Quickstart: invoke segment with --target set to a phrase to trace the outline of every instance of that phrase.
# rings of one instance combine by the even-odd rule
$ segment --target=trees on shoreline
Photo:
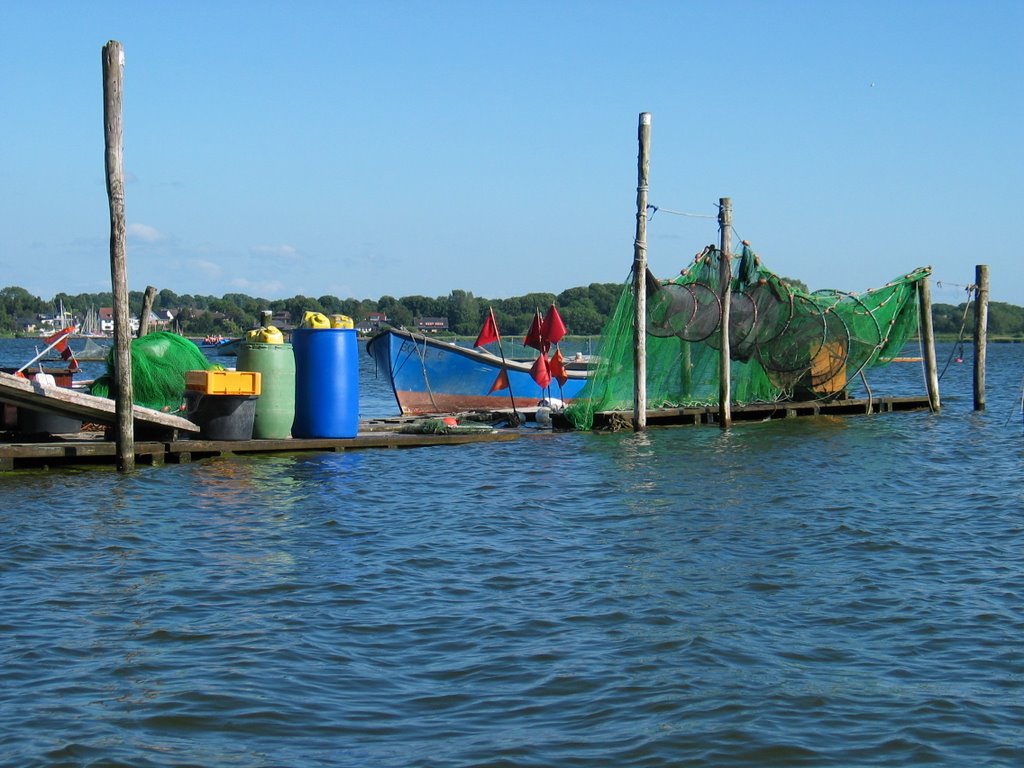
[[[623,286],[617,283],[593,283],[588,286],[575,287],[559,293],[534,293],[503,299],[487,299],[459,289],[453,290],[446,296],[430,297],[419,295],[396,297],[385,295],[375,300],[328,296],[310,297],[299,295],[289,298],[271,300],[232,292],[221,297],[175,293],[169,289],[159,291],[153,303],[153,310],[169,310],[175,314],[178,332],[191,336],[217,335],[234,336],[254,326],[260,317],[260,312],[289,313],[295,323],[308,311],[348,315],[359,323],[371,313],[384,313],[392,325],[414,327],[417,317],[446,317],[450,332],[461,335],[476,335],[487,307],[493,308],[500,330],[511,335],[526,333],[535,311],[544,312],[551,303],[555,303],[572,333],[579,335],[599,335],[606,318],[616,305]],[[26,323],[57,314],[61,308],[80,320],[91,310],[113,306],[111,292],[74,294],[59,293],[50,299],[34,296],[23,288],[12,286],[0,290],[0,335],[21,332]],[[137,315],[141,310],[144,293],[132,290],[129,294],[130,313]]]
[[[417,317],[446,317],[450,332],[465,336],[476,335],[487,307],[492,307],[502,333],[513,336],[525,333],[536,310],[543,312],[552,303],[556,304],[570,332],[575,335],[598,335],[615,307],[624,286],[619,283],[592,283],[587,286],[569,288],[557,294],[541,292],[501,299],[479,297],[460,289],[452,290],[447,296],[431,297],[419,295],[396,297],[385,295],[376,300],[347,298],[298,296],[272,300],[232,292],[221,297],[174,293],[171,289],[160,290],[153,305],[156,310],[169,309],[177,315],[177,331],[190,336],[217,334],[234,337],[257,323],[261,311],[287,312],[297,321],[307,311],[349,315],[358,323],[374,312],[384,312],[392,325],[414,327]],[[111,306],[113,302],[111,292],[72,295],[60,292],[47,301],[15,285],[0,289],[0,334],[10,335],[22,331],[25,322],[56,314],[61,307],[81,320],[89,311]],[[1001,302],[989,302],[989,332],[990,336],[1024,339],[1024,308]],[[940,304],[933,305],[934,330],[937,334],[958,335],[963,327],[966,336],[973,332],[973,315],[962,302],[959,306]],[[137,315],[141,310],[144,292],[129,292],[130,311]]]

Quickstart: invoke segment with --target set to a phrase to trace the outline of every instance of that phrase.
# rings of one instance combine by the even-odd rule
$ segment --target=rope
[[[661,207],[650,204],[646,208],[651,211],[648,220],[653,220],[655,212],[662,211],[669,214],[686,217],[718,220],[718,215],[712,215],[678,211]],[[731,231],[736,237],[738,241],[743,241],[734,226],[730,225]]]
[[[860,379],[864,384],[864,389],[866,389],[868,394],[868,413],[874,413],[874,407],[875,397],[871,393],[871,385],[868,384],[868,377],[864,375],[864,367],[862,365],[861,369],[856,372],[860,374]]]
[[[977,287],[973,284],[965,285],[961,284],[951,283],[947,281],[936,281],[936,286],[941,288],[948,286],[952,287],[965,288],[969,293]]]
[[[972,294],[976,287],[972,285],[967,287],[968,297],[964,310],[961,327],[958,335],[958,339],[953,347],[942,371],[938,377],[940,381],[948,368],[956,351],[957,344],[962,348],[963,342],[963,336],[966,325],[968,313],[972,302]]]
[[[649,204],[646,208],[652,212],[650,213],[649,220],[653,219],[655,213],[662,211],[669,214],[693,218],[716,219],[717,215],[710,215],[677,211]]]
[[[425,335],[423,338],[423,346],[422,351],[417,343],[415,335],[411,335],[411,339],[415,350],[420,361],[421,369],[427,391],[431,404],[438,411],[438,407],[434,399],[434,395],[430,383],[425,360],[427,348],[427,343]]]

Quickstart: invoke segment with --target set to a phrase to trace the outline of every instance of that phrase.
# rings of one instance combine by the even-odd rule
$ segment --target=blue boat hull
[[[242,339],[227,339],[214,343],[200,343],[196,345],[208,356],[237,356]]]
[[[570,371],[567,383],[562,387],[554,380],[550,387],[542,390],[530,374],[531,363],[508,361],[506,365],[510,387],[490,392],[501,370],[501,359],[493,355],[398,329],[387,329],[373,336],[367,343],[367,351],[375,360],[379,369],[389,376],[401,414],[414,415],[449,413],[477,410],[499,410],[514,407],[524,409],[534,407],[543,399],[556,399],[568,402],[577,397],[586,382],[587,371]]]

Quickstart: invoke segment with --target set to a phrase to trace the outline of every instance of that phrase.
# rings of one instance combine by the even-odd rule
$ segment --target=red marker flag
[[[550,385],[551,379],[551,373],[549,367],[547,358],[545,354],[541,352],[531,369],[531,376],[541,388],[546,388]]]
[[[553,302],[545,315],[542,325],[541,332],[542,337],[549,343],[556,344],[565,336],[567,330]]]
[[[552,357],[549,363],[549,369],[551,377],[557,380],[561,386],[565,385],[568,379],[568,375],[564,365],[564,359],[560,349],[556,349],[555,353]]]
[[[489,391],[488,394],[504,389],[509,389],[510,385],[506,368],[503,365]]]
[[[493,309],[489,307],[487,316],[474,345],[476,347],[481,347],[492,342],[500,341],[500,337],[494,316]]]
[[[68,346],[68,338],[77,329],[73,326],[65,328],[50,336],[44,339],[45,344],[60,353],[61,357],[65,361],[71,359],[73,355],[72,351]]]
[[[542,321],[539,312],[536,312],[530,327],[524,341],[524,345],[539,350],[544,350],[544,339],[542,333]]]

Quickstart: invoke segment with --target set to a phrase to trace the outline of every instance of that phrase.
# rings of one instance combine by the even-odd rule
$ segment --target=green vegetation
[[[502,333],[513,336],[526,332],[536,309],[543,311],[552,303],[556,304],[572,335],[598,335],[617,303],[624,285],[616,283],[593,283],[589,285],[566,289],[560,293],[533,293],[505,299],[487,299],[457,288],[445,296],[433,298],[417,295],[396,298],[386,295],[376,300],[347,298],[294,296],[290,298],[271,300],[233,293],[218,297],[175,293],[167,288],[159,292],[154,303],[154,310],[170,310],[176,315],[177,331],[188,336],[198,337],[214,334],[236,336],[255,325],[261,311],[288,312],[296,324],[306,311],[349,315],[358,323],[374,312],[384,312],[392,325],[414,327],[416,319],[422,317],[447,317],[450,334],[475,337],[488,307],[492,307]],[[89,310],[113,306],[111,292],[74,295],[59,293],[49,299],[33,296],[23,288],[12,286],[0,290],[0,334],[9,335],[20,332],[26,322],[55,314],[60,306],[81,320]],[[989,336],[993,339],[1024,340],[1024,308],[1001,302],[991,302],[989,306]],[[965,337],[969,338],[973,331],[973,312],[960,305],[936,304],[933,308],[935,333],[942,338],[957,338],[963,325]],[[136,315],[141,311],[143,292],[130,292],[131,313]]]

